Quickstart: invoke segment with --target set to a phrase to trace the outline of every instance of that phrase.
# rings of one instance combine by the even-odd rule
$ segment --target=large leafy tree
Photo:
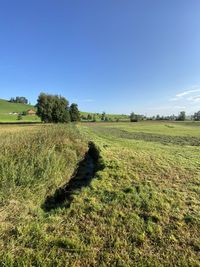
[[[78,105],[74,103],[72,103],[69,109],[71,121],[73,122],[80,121],[80,113],[78,107]]]
[[[37,114],[41,119],[44,122],[48,122],[61,123],[68,122],[70,121],[69,108],[69,104],[68,100],[61,96],[55,95],[51,95],[43,93],[41,93],[38,98],[36,108],[37,106]]]
[[[186,119],[186,112],[185,111],[181,111],[178,116],[177,120],[180,121],[185,121]]]

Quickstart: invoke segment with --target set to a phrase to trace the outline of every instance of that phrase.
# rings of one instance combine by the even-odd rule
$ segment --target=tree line
[[[200,121],[200,111],[195,112],[193,115],[187,116],[185,111],[181,111],[177,116],[173,114],[174,115],[166,116],[160,116],[159,114],[155,116],[151,116],[149,117],[137,114],[136,115],[133,111],[130,115],[130,120],[131,122],[135,122],[143,120],[156,120],[161,121],[161,120],[178,121],[182,121],[189,120]]]
[[[96,122],[98,119],[102,121],[119,121],[118,117],[114,118],[110,118],[104,111],[102,114],[96,113],[84,115],[80,115],[77,103],[72,103],[69,107],[69,101],[65,98],[61,96],[57,95],[53,95],[41,93],[38,98],[36,106],[37,110],[37,114],[43,122],[50,123],[63,123],[80,121],[81,120],[86,121],[91,121]],[[143,120],[163,120],[180,121],[184,121],[188,119],[196,121],[200,121],[200,110],[190,116],[186,116],[186,111],[181,111],[178,116],[173,115],[167,116],[162,116],[158,115],[149,117],[132,112],[129,117],[131,122],[135,122]],[[8,101],[12,103],[17,103],[28,104],[28,99],[22,96],[18,96],[14,98],[13,97]],[[20,115],[26,115],[25,113]]]
[[[22,97],[18,96],[17,97],[13,98],[15,97],[10,98],[9,102],[13,103],[17,103],[28,104],[28,99],[26,97],[20,96]]]

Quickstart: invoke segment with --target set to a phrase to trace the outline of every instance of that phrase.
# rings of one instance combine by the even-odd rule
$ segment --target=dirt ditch
[[[99,148],[92,142],[89,142],[88,146],[88,150],[83,159],[79,163],[77,168],[74,172],[69,181],[63,186],[57,189],[53,195],[47,197],[45,201],[42,206],[42,208],[46,211],[50,211],[59,207],[64,207],[69,208],[73,200],[74,195],[79,193],[83,187],[85,187],[89,186],[97,171],[102,170],[104,167],[104,163],[102,157],[101,157]]]

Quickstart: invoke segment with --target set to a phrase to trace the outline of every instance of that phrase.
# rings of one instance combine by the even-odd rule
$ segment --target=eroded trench
[[[78,166],[71,177],[69,181],[63,186],[57,189],[53,195],[49,196],[48,195],[46,199],[42,206],[42,208],[46,211],[50,211],[57,208],[62,207],[64,207],[69,208],[73,200],[73,196],[79,192],[84,187],[85,187],[89,186],[97,171],[101,170],[105,167],[104,164],[102,157],[101,157],[99,148],[92,142],[89,142],[88,146],[88,150],[83,159],[79,162]]]

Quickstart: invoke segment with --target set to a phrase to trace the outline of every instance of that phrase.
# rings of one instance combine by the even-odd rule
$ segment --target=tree
[[[104,121],[105,121],[106,115],[106,113],[104,111],[101,115],[101,120]]]
[[[200,121],[200,111],[197,112],[193,114],[195,115],[193,117],[195,121]]]
[[[178,116],[177,120],[180,121],[185,121],[186,117],[186,115],[185,111],[181,111]]]
[[[161,119],[159,114],[156,115],[156,120],[160,120]]]
[[[74,103],[72,103],[69,109],[70,117],[72,122],[80,121],[80,113],[78,109],[78,105]]]
[[[14,98],[13,97],[8,101],[12,103],[17,103],[28,104],[28,100],[24,97],[23,96],[21,97],[17,96],[16,98]]]
[[[22,116],[26,116],[27,115],[27,111],[23,111],[21,114]]]
[[[85,120],[83,121],[87,120],[87,116],[83,115],[80,116],[81,120]]]
[[[96,122],[96,114],[93,114],[93,116],[92,121],[95,122]]]
[[[87,115],[87,120],[90,121],[92,120],[92,115],[90,114]]]
[[[56,95],[51,95],[43,93],[41,93],[38,98],[36,108],[37,106],[37,114],[41,119],[44,122],[50,122],[59,123],[59,122],[63,123],[71,121],[70,120],[69,109],[68,105],[69,105],[68,99],[67,101],[64,97]]]
[[[13,98],[10,98],[9,102],[14,103],[15,101],[16,100],[12,97]]]
[[[136,115],[133,111],[130,115],[130,121],[133,122],[137,122],[138,120],[138,115]]]
[[[144,116],[139,114],[134,114],[136,113],[132,112],[129,117],[131,122],[137,122],[143,120],[144,120],[145,117]]]

